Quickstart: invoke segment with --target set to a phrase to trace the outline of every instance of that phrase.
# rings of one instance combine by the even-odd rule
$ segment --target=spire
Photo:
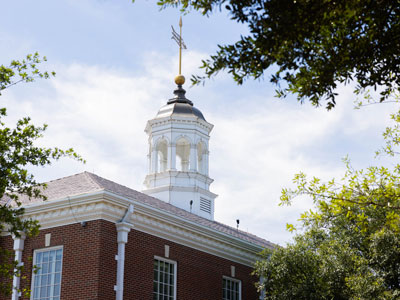
[[[185,95],[186,91],[182,87],[185,82],[185,77],[181,74],[182,60],[182,49],[187,49],[182,39],[182,18],[179,24],[180,29],[179,34],[172,28],[172,38],[179,45],[179,73],[175,78],[176,87],[173,93],[173,98],[169,99],[167,105],[162,106],[154,119],[148,121],[145,131],[149,136],[148,173],[145,179],[145,193],[160,199],[175,206],[208,219],[214,220],[214,200],[218,196],[210,191],[210,185],[213,181],[209,176],[208,170],[209,160],[209,135],[214,125],[207,122],[202,114]]]
[[[182,85],[178,85],[174,92],[173,92],[175,96],[172,98],[168,100],[167,104],[178,103],[186,103],[192,106],[193,106],[193,102],[186,98],[185,95],[186,91],[182,88]]]
[[[168,101],[167,104],[178,103],[186,103],[192,106],[193,106],[193,102],[188,99],[185,96],[186,91],[182,88],[182,86],[185,82],[185,77],[181,74],[182,64],[182,49],[187,49],[187,48],[182,38],[182,17],[180,17],[179,24],[180,29],[180,33],[178,34],[174,29],[172,25],[172,39],[175,40],[179,47],[179,73],[175,78],[174,80],[177,85],[177,87],[173,92],[175,96]]]

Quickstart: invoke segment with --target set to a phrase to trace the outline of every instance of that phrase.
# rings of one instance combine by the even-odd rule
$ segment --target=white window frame
[[[236,300],[242,300],[242,284],[241,280],[226,276],[223,276],[223,280],[227,280],[238,283],[239,291],[239,298]]]
[[[177,298],[177,262],[172,260],[168,259],[158,256],[154,256],[154,260],[156,260],[162,261],[173,265],[174,267],[174,292],[173,299],[176,300]],[[154,266],[154,261],[153,262],[153,268]],[[154,290],[153,288],[153,292],[154,294]],[[154,281],[154,278],[153,279]]]
[[[40,253],[52,251],[57,250],[62,250],[62,256],[60,274],[60,297],[59,297],[61,300],[61,293],[62,279],[63,263],[64,257],[64,253],[63,246],[55,246],[53,247],[49,247],[45,248],[37,249],[34,250],[33,259],[33,265],[34,267],[36,260],[37,254]],[[31,287],[31,294],[30,299],[33,300],[34,300],[34,294],[35,282],[36,274],[33,272],[34,268],[35,267],[32,268]]]

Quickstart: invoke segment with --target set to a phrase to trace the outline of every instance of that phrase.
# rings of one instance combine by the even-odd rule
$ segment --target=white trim
[[[213,124],[209,123],[206,121],[196,117],[197,118],[189,117],[167,116],[165,117],[161,117],[157,118],[157,117],[148,121],[146,125],[145,130],[146,133],[150,132],[150,128],[152,127],[154,133],[154,127],[164,126],[167,125],[171,126],[176,125],[176,123],[184,124],[193,123],[201,128],[205,129],[208,133],[209,134],[212,130],[214,126]]]
[[[170,249],[169,245],[164,245],[164,254],[165,258],[169,258]]]
[[[153,188],[145,189],[147,190],[141,191],[145,194],[153,194],[158,192],[167,191],[171,191],[192,192],[199,192],[211,198],[215,199],[218,195],[211,192],[210,191],[197,186],[195,187],[188,187],[174,186],[164,185],[166,186],[161,186]],[[173,171],[178,173],[182,173],[182,175],[195,175],[191,178],[198,179],[202,179],[201,177],[207,177],[197,172],[191,172]],[[171,171],[167,171],[162,173],[158,173],[156,177],[152,174],[146,176],[146,180],[150,180],[154,178],[159,177],[167,178],[169,174],[167,173],[172,173]],[[205,178],[207,180],[203,181],[207,184],[211,184],[213,181],[213,179],[207,178]],[[181,175],[179,174],[173,174],[174,177],[179,177],[175,175]]]
[[[174,265],[174,299],[172,300],[176,300],[177,298],[177,283],[178,279],[177,268],[177,262],[173,260],[168,259],[158,256],[155,255],[154,258],[156,260],[163,261],[168,263]],[[154,289],[153,292],[154,294]]]
[[[116,291],[116,300],[123,300],[124,286],[124,278],[125,256],[125,245],[128,241],[128,235],[130,231],[133,226],[130,222],[134,209],[133,204],[130,204],[124,216],[120,222],[116,223],[117,238],[118,248],[118,254],[116,255],[117,265],[117,273],[116,284],[113,289]]]
[[[25,264],[22,262],[22,258],[24,247],[24,243],[26,236],[24,232],[20,232],[20,236],[19,237],[13,236],[14,243],[13,247],[14,253],[15,251],[14,259],[17,264],[17,267],[23,266]],[[17,274],[18,270],[16,267],[14,270],[12,289],[12,300],[18,300],[21,295],[21,292],[19,291],[20,287],[20,275],[22,274]]]
[[[50,251],[62,249],[62,258],[61,262],[60,279],[60,299],[62,299],[61,296],[62,278],[64,254],[64,247],[63,245],[59,245],[61,246],[47,247],[38,249],[34,249],[32,264],[31,283],[31,292],[30,299],[33,300],[34,298],[35,275],[36,275],[34,271],[33,273],[33,267],[35,263],[37,254],[43,252],[48,252]]]
[[[106,191],[101,191],[54,200],[49,200],[44,202],[34,203],[25,207],[25,217],[39,220],[42,229],[68,225],[83,221],[89,221],[101,219],[115,223],[119,222],[125,214],[127,208],[132,203],[135,207],[135,212],[132,216],[132,222],[137,230],[211,254],[220,257],[252,267],[263,247],[209,227],[203,225],[149,205]]]
[[[234,265],[231,265],[231,277],[234,278],[236,277],[236,269]]]

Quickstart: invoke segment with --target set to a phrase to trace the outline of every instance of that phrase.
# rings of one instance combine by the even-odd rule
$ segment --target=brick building
[[[255,300],[260,298],[254,285],[259,279],[251,275],[252,266],[261,250],[266,247],[274,247],[271,243],[253,235],[214,221],[214,201],[217,196],[208,189],[212,181],[208,173],[208,148],[209,134],[213,127],[186,97],[180,81],[173,97],[145,127],[149,137],[148,172],[145,181],[146,188],[142,193],[87,172],[48,182],[44,194],[49,198],[45,201],[21,199],[26,209],[26,217],[39,220],[41,227],[40,235],[33,238],[13,238],[9,235],[0,236],[0,247],[14,250],[16,259],[24,264],[24,277],[14,279],[14,286],[20,289],[31,288],[31,299],[96,300],[120,299],[141,300],[155,299],[182,300]],[[26,299],[14,289],[12,300]],[[32,272],[33,266],[39,267],[38,273]]]

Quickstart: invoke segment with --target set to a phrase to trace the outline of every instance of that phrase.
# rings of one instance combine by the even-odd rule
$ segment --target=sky
[[[30,116],[35,125],[48,124],[48,129],[39,145],[73,148],[87,160],[86,165],[66,158],[46,167],[30,169],[39,181],[43,182],[87,171],[140,191],[144,189],[143,182],[146,175],[147,137],[144,130],[147,121],[155,116],[158,110],[170,98],[175,87],[173,80],[178,71],[178,49],[171,37],[171,24],[177,29],[180,13],[175,9],[160,10],[155,1],[136,0],[134,4],[129,0],[5,0],[0,2],[0,64],[8,65],[12,59],[22,59],[26,54],[38,52],[49,60],[39,68],[57,72],[56,78],[16,85],[2,92],[0,104],[8,109],[7,123],[11,126],[21,117]],[[348,155],[354,167],[359,168],[385,163],[374,158],[374,153],[383,143],[381,132],[390,124],[389,114],[395,110],[392,104],[371,105],[358,110],[353,109],[356,97],[352,93],[352,86],[340,86],[337,107],[329,112],[323,107],[316,108],[306,103],[300,104],[293,95],[281,100],[275,97],[275,86],[269,82],[268,72],[262,80],[250,80],[239,86],[224,72],[202,85],[191,87],[188,79],[184,87],[187,91],[186,95],[214,126],[210,139],[210,177],[214,179],[210,190],[218,195],[215,204],[215,220],[236,227],[236,219],[240,219],[240,228],[280,245],[290,242],[293,235],[286,231],[286,223],[295,223],[301,212],[313,208],[309,199],[298,199],[289,207],[278,206],[281,189],[293,187],[292,177],[300,171],[323,179],[340,178],[344,172],[342,158]],[[201,74],[201,60],[216,52],[218,44],[232,43],[247,32],[247,28],[231,20],[225,11],[217,12],[207,18],[194,11],[183,17],[183,37],[188,49],[183,52],[183,73],[187,79],[193,74]]]

